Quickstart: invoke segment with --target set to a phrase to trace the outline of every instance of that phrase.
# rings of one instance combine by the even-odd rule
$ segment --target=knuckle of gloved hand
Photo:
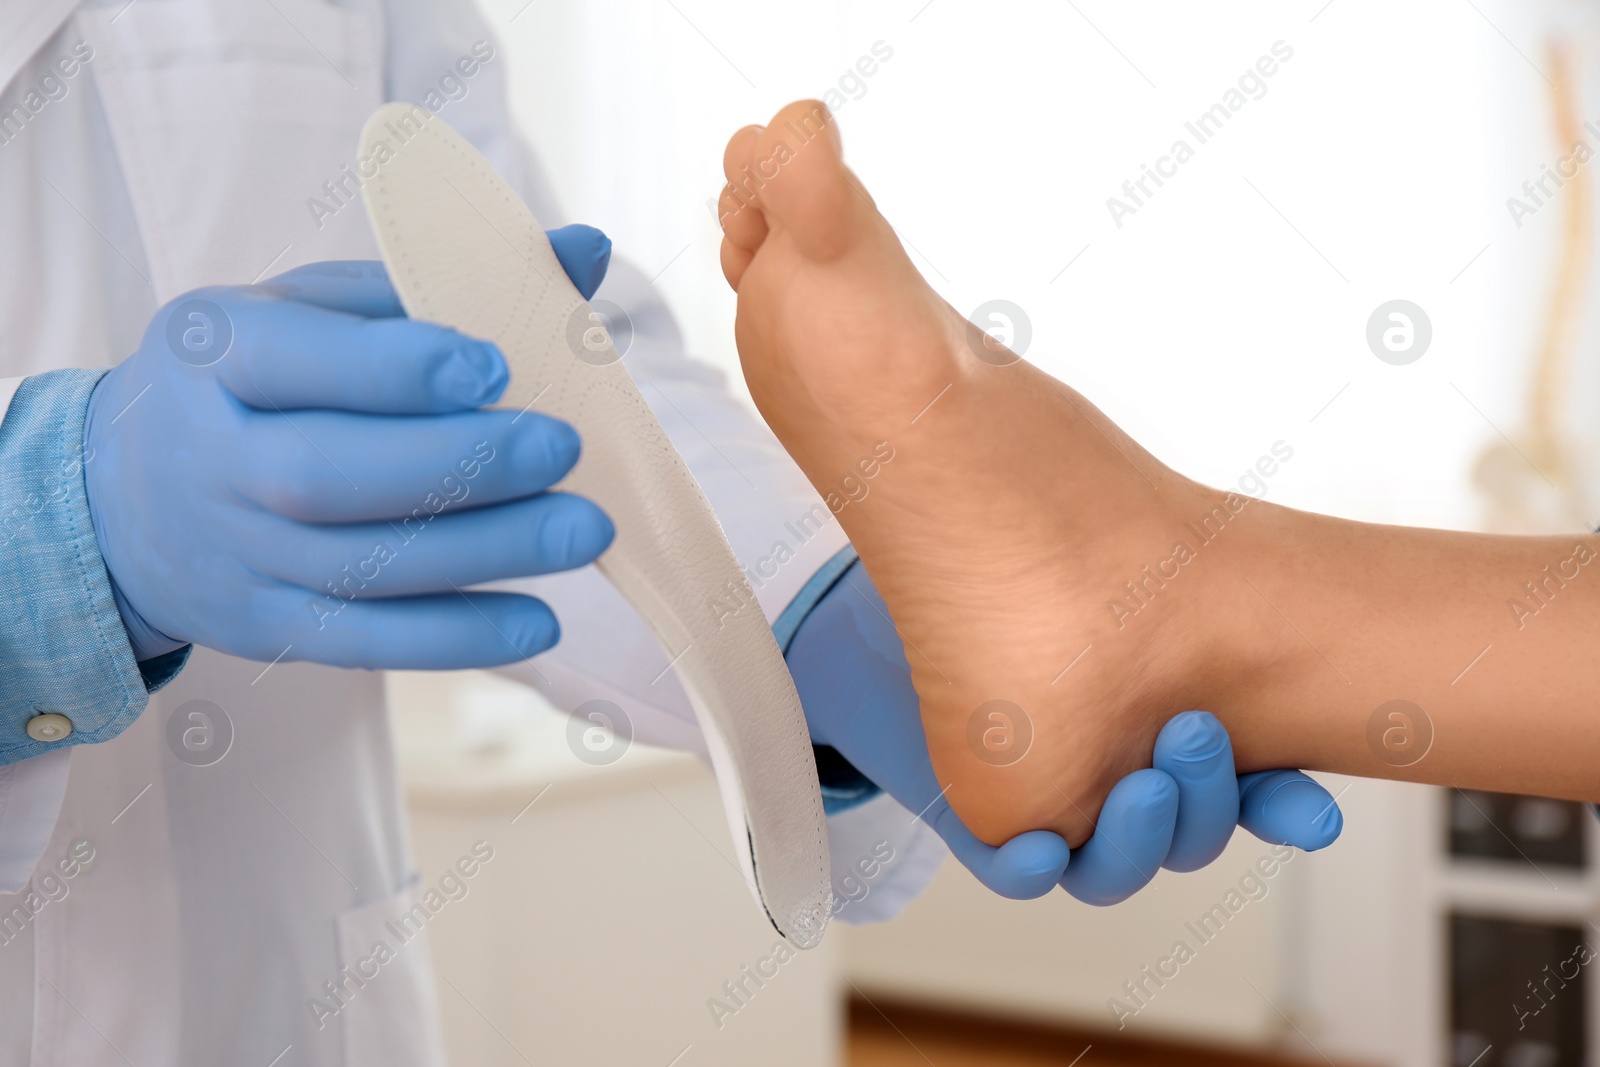
[[[339,260],[335,261],[318,261],[300,265],[273,277],[255,283],[253,287],[276,296],[291,298],[315,289],[318,283],[330,280],[337,282],[388,282],[388,272],[382,261],[362,260]]]
[[[332,495],[341,490],[321,472],[287,460],[281,454],[275,457],[262,457],[252,464],[253,469],[241,479],[245,495],[255,503],[282,517],[304,522],[319,522],[327,517]]]
[[[160,361],[166,371],[211,374],[216,366],[238,348],[236,342],[241,332],[242,287],[209,286],[189,291],[164,305],[151,319],[142,338],[140,353]]]
[[[169,315],[182,312],[192,305],[213,305],[229,316],[230,323],[249,303],[263,299],[260,290],[249,286],[214,285],[201,287],[182,294],[165,304],[162,311]]]
[[[1107,801],[1095,833],[1118,839],[1124,836],[1141,839],[1159,831],[1175,818],[1180,794],[1177,782],[1167,773],[1158,769],[1148,769],[1135,772],[1119,783]]]
[[[164,307],[171,309],[179,307],[186,303],[197,300],[205,300],[222,305],[234,305],[244,296],[253,291],[253,287],[226,285],[208,285],[191,290],[169,301]]]
[[[1168,775],[1162,774],[1158,777],[1152,776],[1142,784],[1142,791],[1131,806],[1137,817],[1159,823],[1176,810],[1180,794],[1177,783]]]
[[[530,656],[547,650],[559,642],[560,628],[555,616],[547,610],[540,610],[530,605],[519,610],[508,611],[503,625],[510,643],[523,655]]]

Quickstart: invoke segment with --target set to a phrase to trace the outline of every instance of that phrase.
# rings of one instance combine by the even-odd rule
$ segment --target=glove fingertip
[[[1328,810],[1314,820],[1313,827],[1314,833],[1302,844],[1298,845],[1303,851],[1310,852],[1318,851],[1334,843],[1342,832],[1344,823],[1342,811],[1335,802],[1330,800]]]
[[[1172,718],[1158,735],[1154,752],[1154,762],[1159,766],[1169,762],[1193,763],[1213,761],[1225,750],[1231,751],[1231,742],[1227,731],[1215,716],[1206,711],[1186,711]]]
[[[608,236],[597,228],[581,224],[574,224],[548,232],[552,247],[569,278],[585,300],[592,299],[605,277],[608,270],[613,246]]]
[[[1147,768],[1129,774],[1112,792],[1125,795],[1127,806],[1126,810],[1130,819],[1150,820],[1154,824],[1175,819],[1179,798],[1179,789],[1175,780],[1165,772],[1155,768]],[[1113,808],[1108,798],[1107,809]],[[1102,813],[1102,822],[1107,817]]]
[[[607,235],[600,231],[596,230],[598,237],[597,245],[594,255],[594,264],[591,284],[586,287],[583,293],[586,300],[592,298],[607,275],[613,248],[613,243]]]
[[[429,408],[440,411],[468,410],[498,400],[509,382],[509,371],[505,358],[497,346],[491,343],[463,339],[461,343],[441,356],[429,379]]]
[[[548,606],[541,601],[531,598],[523,598],[524,602],[518,603],[507,611],[504,623],[495,628],[523,658],[530,658],[556,646],[560,642],[561,630],[559,622]]]
[[[1245,790],[1245,803],[1240,822],[1256,836],[1271,843],[1291,845],[1308,852],[1322,849],[1333,843],[1342,831],[1343,817],[1336,801],[1322,786],[1303,774],[1290,772],[1264,780],[1253,781]]]
[[[997,892],[1013,899],[1031,899],[1047,894],[1064,873],[1069,863],[1071,851],[1064,839],[1051,831],[1028,831],[1004,843],[995,853],[991,874]]]

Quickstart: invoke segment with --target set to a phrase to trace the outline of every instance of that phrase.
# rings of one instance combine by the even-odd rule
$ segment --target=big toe
[[[805,257],[826,262],[844,253],[861,227],[860,211],[871,206],[843,162],[837,124],[825,105],[815,100],[793,102],[780,110],[758,136],[749,141],[751,153],[738,180],[729,175],[736,189],[748,188],[763,208],[769,221],[787,229]]]

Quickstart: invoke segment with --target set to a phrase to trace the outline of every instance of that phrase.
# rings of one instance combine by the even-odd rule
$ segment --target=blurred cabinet
[[[1588,851],[1587,821],[1590,817],[1582,804],[1545,798],[1504,795],[1468,790],[1454,790],[1449,793],[1448,826],[1448,852],[1453,861],[1484,859],[1516,863],[1520,860],[1538,867],[1551,866],[1563,871],[1583,871]]]
[[[1593,924],[1600,901],[1600,882],[1592,863],[1600,827],[1581,804],[1361,780],[1341,798],[1348,819],[1339,862],[1324,865],[1310,887],[1305,937],[1308,1011],[1299,1048],[1306,1056],[1420,1067],[1600,1067],[1592,1020],[1600,1017],[1600,985],[1587,976],[1600,933]]]
[[[1584,929],[1560,922],[1529,922],[1455,914],[1450,917],[1450,1057],[1453,1065],[1484,1067],[1583,1067],[1589,1042],[1587,1027],[1586,965],[1594,960]]]
[[[1593,849],[1596,822],[1583,804],[1451,789],[1441,796],[1443,871],[1439,903],[1448,932],[1446,1011],[1449,1028],[1444,1062],[1461,1067],[1593,1067],[1600,1059],[1589,1020],[1594,1018],[1595,993],[1587,976],[1600,942],[1592,923],[1600,888],[1586,861]]]
[[[567,717],[546,708],[530,690],[490,675],[390,675],[390,700],[410,816],[413,855],[423,886],[443,886],[449,901],[428,924],[450,1063],[475,1067],[644,1064],[656,1067],[833,1067],[838,1061],[842,1020],[837,942],[775,959],[777,940],[739,874],[713,777],[694,756],[632,746],[610,765],[595,766],[577,756],[568,742]],[[487,847],[494,854],[468,878],[445,879],[464,856],[480,858]]]

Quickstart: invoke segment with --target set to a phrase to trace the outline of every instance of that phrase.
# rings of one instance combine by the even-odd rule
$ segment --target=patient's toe
[[[851,247],[863,231],[864,213],[871,210],[870,202],[863,197],[843,163],[837,126],[824,104],[814,100],[795,102],[782,109],[758,136],[747,176],[772,224],[780,224],[788,228],[801,252],[809,259],[820,262],[832,260]]]

